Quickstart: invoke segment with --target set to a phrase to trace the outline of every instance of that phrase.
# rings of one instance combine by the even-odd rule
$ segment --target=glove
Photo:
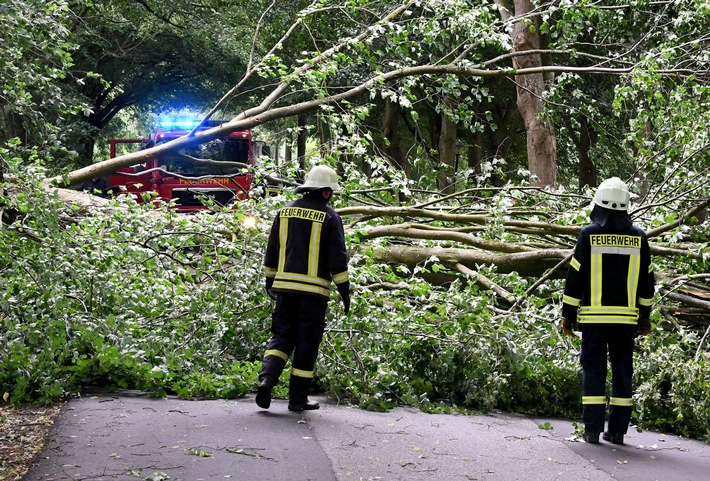
[[[651,333],[652,327],[650,320],[651,319],[645,318],[641,319],[639,319],[637,326],[637,336],[645,336]]]
[[[344,312],[347,316],[349,314],[350,306],[350,297],[349,295],[345,297],[343,297]]]
[[[349,314],[350,306],[350,301],[349,282],[345,282],[337,285],[338,291],[343,303],[345,315]]]
[[[271,290],[272,287],[274,282],[274,278],[265,277],[265,287],[267,294],[271,299],[276,300],[276,297]]]
[[[570,320],[565,318],[563,318],[562,323],[562,329],[564,333],[571,336],[575,336],[574,331],[573,333],[575,326],[576,328],[576,322]]]

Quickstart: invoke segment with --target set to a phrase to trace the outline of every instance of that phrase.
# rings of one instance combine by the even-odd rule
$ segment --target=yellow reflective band
[[[618,317],[600,316],[578,316],[578,323],[583,324],[614,324],[637,325],[637,319],[622,318]]]
[[[563,299],[563,303],[573,306],[580,306],[581,302],[581,299],[575,298],[564,294]]]
[[[610,400],[609,404],[613,406],[630,407],[634,404],[632,398],[621,398],[611,397]]]
[[[264,267],[264,273],[266,277],[275,277],[277,270],[273,268],[265,266]]]
[[[579,309],[578,322],[581,324],[593,323],[606,324],[619,324],[636,325],[638,318],[638,309],[634,308],[614,306],[604,307],[596,307],[584,306]]]
[[[580,270],[581,264],[577,259],[573,257],[570,263],[571,267],[578,271]]]
[[[337,284],[339,284],[345,282],[349,280],[349,276],[348,271],[344,271],[344,272],[336,274],[333,277],[333,281]]]
[[[311,221],[322,224],[325,220],[326,216],[325,212],[313,209],[302,208],[294,207],[286,207],[282,209],[280,214],[281,218],[297,218]]]
[[[580,315],[608,315],[625,316],[634,317],[638,316],[638,310],[637,308],[622,306],[583,306],[580,310]]]
[[[602,254],[591,254],[591,281],[590,304],[593,306],[601,306],[602,288]]]
[[[606,397],[604,396],[583,396],[582,399],[582,404],[586,405],[601,404],[606,404]]]
[[[312,378],[315,376],[314,375],[313,371],[307,371],[294,368],[292,368],[291,371],[291,375],[294,376],[305,378]]]
[[[279,252],[278,271],[282,271],[285,269],[286,255],[286,250],[288,234],[288,219],[280,219],[279,238]]]
[[[315,222],[312,225],[308,258],[308,275],[312,277],[317,277],[319,262],[320,244],[321,232],[323,224]]]
[[[629,261],[627,279],[627,296],[628,304],[631,308],[636,306],[636,301],[639,278],[640,270],[640,255],[633,255],[629,257]]]
[[[643,306],[648,307],[652,305],[652,299],[644,298],[639,298],[638,302],[640,306]]]
[[[273,287],[273,288],[278,289],[284,289],[312,293],[320,295],[326,297],[330,297],[330,291],[326,289],[315,286],[291,282],[275,281]]]
[[[281,281],[288,281],[301,282],[319,285],[325,288],[329,288],[331,284],[331,281],[324,279],[318,277],[295,273],[285,272],[281,272],[276,274],[276,280]]]
[[[270,349],[265,351],[264,357],[273,356],[278,357],[287,362],[289,358],[288,354],[282,351],[274,349]]]

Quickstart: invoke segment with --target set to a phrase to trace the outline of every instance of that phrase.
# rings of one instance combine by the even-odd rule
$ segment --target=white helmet
[[[627,184],[617,177],[612,177],[602,182],[597,189],[593,200],[594,204],[607,209],[622,211],[628,211],[630,196]]]
[[[339,189],[337,172],[330,167],[324,165],[320,165],[312,168],[307,175],[304,183],[295,189],[295,193],[307,192],[311,192],[322,189],[330,189],[337,192]]]

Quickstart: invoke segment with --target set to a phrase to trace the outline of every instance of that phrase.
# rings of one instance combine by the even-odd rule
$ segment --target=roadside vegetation
[[[343,189],[334,204],[344,220],[351,259],[352,304],[349,316],[333,301],[317,368],[317,388],[337,400],[377,411],[407,404],[430,412],[495,410],[577,418],[581,410],[580,339],[562,336],[559,326],[563,281],[577,233],[587,223],[592,190],[605,177],[620,176],[632,185],[632,217],[649,235],[658,284],[652,317],[653,334],[637,343],[634,421],[641,429],[656,429],[710,441],[710,301],[707,206],[710,195],[710,117],[708,64],[710,11],[708,1],[630,2],[410,1],[249,2],[261,15],[221,2],[110,2],[7,0],[0,8],[7,19],[0,31],[7,47],[0,54],[0,398],[5,407],[52,404],[91,387],[144,390],[156,396],[235,398],[254,390],[268,336],[272,302],[265,292],[262,265],[266,236],[276,210],[294,198],[292,187],[314,163],[329,163],[341,173]],[[121,194],[107,200],[74,190],[79,183],[174,149],[170,142],[132,157],[106,158],[108,138],[145,135],[161,111],[190,108],[206,117],[230,119],[210,135],[251,128],[274,147],[271,158],[258,159],[255,187],[247,200],[225,207],[204,198],[209,209],[190,215]],[[282,182],[278,195],[264,195],[265,179]],[[274,393],[286,395],[286,381]]]

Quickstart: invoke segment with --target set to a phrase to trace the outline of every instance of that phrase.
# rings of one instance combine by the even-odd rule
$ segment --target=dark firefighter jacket
[[[598,324],[617,324],[636,325],[639,319],[649,319],[652,299],[654,294],[654,278],[648,241],[645,232],[639,228],[629,225],[621,229],[605,228],[596,222],[582,229],[578,238],[573,259],[570,264],[564,292],[562,314],[564,318],[581,325]]]
[[[307,195],[301,199],[294,201],[279,211],[274,221],[269,237],[264,262],[264,270],[267,282],[273,292],[288,292],[320,296],[329,298],[331,282],[335,282],[338,291],[349,291],[348,258],[344,237],[344,231],[341,217],[322,199],[317,196]]]

